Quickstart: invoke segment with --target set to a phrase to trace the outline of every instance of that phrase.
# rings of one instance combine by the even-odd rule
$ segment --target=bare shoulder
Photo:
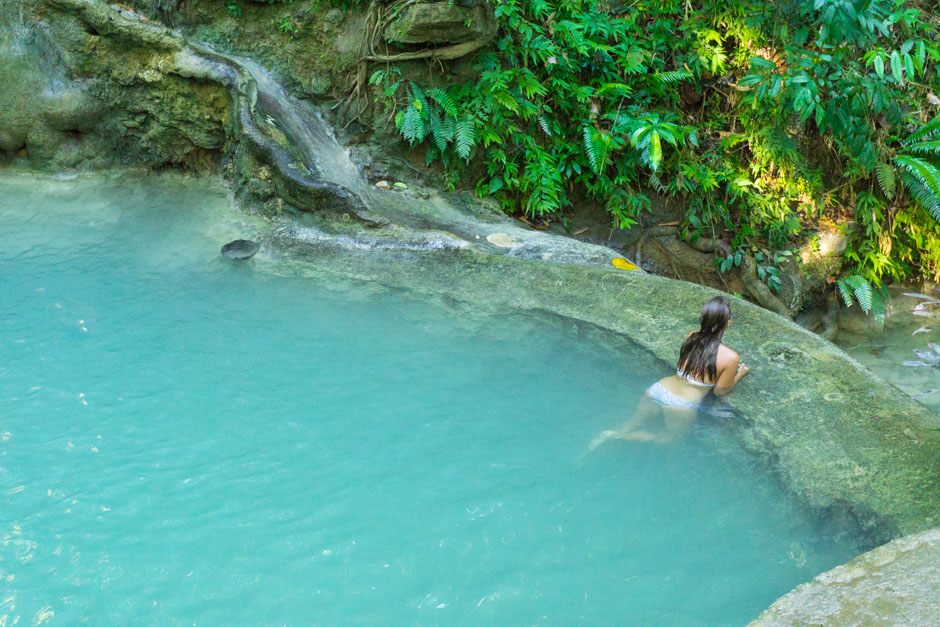
[[[721,370],[728,367],[736,367],[740,360],[738,353],[732,349],[722,344],[719,346],[716,364],[720,371]]]

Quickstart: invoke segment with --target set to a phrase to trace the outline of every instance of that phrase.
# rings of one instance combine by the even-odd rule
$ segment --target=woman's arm
[[[714,392],[716,396],[724,396],[730,393],[738,382],[749,372],[749,368],[740,363],[739,355],[729,349],[730,354],[728,357],[725,367],[721,369],[718,380],[715,385]]]

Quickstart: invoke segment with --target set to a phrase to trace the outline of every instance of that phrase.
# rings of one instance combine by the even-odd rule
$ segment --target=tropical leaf
[[[551,136],[552,134],[551,127],[547,119],[544,115],[540,114],[537,117],[538,124],[542,130],[546,135]]]
[[[860,308],[866,313],[873,313],[879,320],[883,318],[884,310],[883,299],[875,290],[871,283],[865,278],[859,275],[852,275],[838,279],[837,284],[841,296],[847,307],[851,307],[854,302],[858,303]]]
[[[599,173],[600,169],[596,147],[593,140],[594,129],[589,125],[585,125],[583,128],[583,144],[587,157],[592,169],[595,173]]]
[[[452,97],[444,89],[436,88],[429,92],[432,97],[440,106],[443,111],[447,116],[456,117],[458,114],[458,106]]]
[[[894,169],[888,163],[879,163],[875,168],[877,179],[882,190],[887,198],[890,199],[894,197],[896,186],[896,179]]]
[[[426,126],[420,112],[414,103],[421,103],[416,99],[410,103],[400,115],[396,117],[397,126],[403,137],[413,145],[423,140],[426,135]]]
[[[467,160],[471,153],[476,141],[475,123],[471,114],[466,114],[456,123],[455,134],[455,149],[457,153],[462,159]]]
[[[851,307],[854,303],[854,299],[852,293],[851,287],[847,283],[845,279],[841,279],[837,281],[837,286],[840,293],[846,306],[847,307]]]
[[[892,51],[890,58],[890,62],[893,76],[899,83],[903,84],[904,80],[902,62],[902,60],[898,51]]]
[[[610,92],[615,96],[627,97],[631,94],[633,90],[631,86],[623,83],[605,83],[598,88],[596,92],[597,97],[609,92]]]
[[[940,139],[930,139],[928,140],[920,141],[909,145],[905,148],[905,152],[910,153],[937,157],[940,156]]]
[[[894,163],[905,170],[905,171],[914,181],[905,181],[906,186],[912,195],[936,220],[940,221],[940,169],[926,160],[908,155],[901,154],[894,157]]]
[[[677,70],[675,71],[663,72],[657,73],[652,75],[653,81],[661,85],[665,85],[686,80],[692,77],[692,73],[685,70]]]
[[[940,133],[940,115],[938,117],[911,134],[903,144],[905,147],[910,145],[915,142],[928,139]]]
[[[663,157],[659,131],[653,130],[651,134],[650,151],[650,164],[654,172],[656,171]]]

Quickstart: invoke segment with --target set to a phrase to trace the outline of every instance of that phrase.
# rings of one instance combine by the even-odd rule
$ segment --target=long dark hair
[[[717,379],[717,355],[723,334],[731,317],[731,311],[728,301],[722,296],[717,296],[704,304],[700,317],[700,330],[689,335],[681,346],[678,364],[678,368],[691,377],[703,382],[707,380],[715,383]]]

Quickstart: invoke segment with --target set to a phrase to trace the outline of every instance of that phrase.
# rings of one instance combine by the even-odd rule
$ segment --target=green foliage
[[[880,324],[884,318],[884,300],[888,297],[883,288],[875,286],[865,278],[859,275],[850,275],[837,280],[837,287],[846,307],[850,307],[856,302],[865,313],[872,313]]]
[[[588,198],[606,207],[615,225],[627,229],[651,205],[650,192],[681,199],[687,210],[681,233],[692,242],[703,236],[723,243],[723,250],[788,250],[800,242],[805,227],[824,217],[842,222],[853,213],[858,227],[846,255],[854,274],[872,285],[922,272],[940,279],[940,118],[928,121],[929,102],[940,89],[935,66],[940,57],[938,23],[920,2],[899,0],[793,0],[787,2],[704,0],[692,4],[675,0],[639,0],[615,7],[599,0],[502,0],[494,4],[499,27],[494,43],[476,55],[472,81],[450,85],[405,81],[393,67],[375,72],[372,82],[405,141],[424,146],[429,164],[439,160],[453,185],[471,161],[480,161],[486,174],[476,181],[477,194],[495,197],[505,211],[537,215],[553,213]],[[778,288],[777,263],[767,254],[758,271],[771,288]],[[717,260],[723,271],[735,265],[734,251]],[[856,287],[844,284],[856,300]]]
[[[226,10],[229,15],[236,18],[241,17],[242,13],[242,10],[239,4],[233,0],[225,0],[225,6]]]
[[[793,254],[792,251],[786,250],[776,251],[772,256],[762,251],[755,252],[754,258],[757,263],[756,268],[759,279],[768,285],[772,291],[780,291],[782,284],[779,272],[779,266],[782,261]]]
[[[917,130],[904,142],[902,151],[895,155],[893,162],[900,170],[900,178],[911,195],[935,220],[940,221],[940,168],[937,164],[940,159],[940,116]]]
[[[661,104],[674,98],[675,90],[694,76],[690,70],[670,67],[655,53],[669,50],[666,39],[650,48],[643,16],[635,12],[614,15],[598,0],[550,3],[534,0],[511,0],[495,5],[500,27],[495,47],[480,54],[476,62],[477,82],[430,89],[377,72],[372,81],[395,112],[394,119],[403,138],[413,145],[426,141],[428,163],[440,159],[454,182],[470,159],[481,159],[488,174],[476,183],[478,194],[494,196],[506,211],[539,215],[560,211],[576,198],[590,197],[606,206],[620,227],[634,225],[638,213],[650,207],[643,172],[655,173],[677,158],[679,151],[696,144],[695,128],[683,123],[680,116]],[[666,37],[670,29],[665,23],[655,30]]]
[[[300,28],[293,23],[289,12],[278,17],[271,18],[271,24],[281,33],[287,34],[292,37],[300,33]]]

